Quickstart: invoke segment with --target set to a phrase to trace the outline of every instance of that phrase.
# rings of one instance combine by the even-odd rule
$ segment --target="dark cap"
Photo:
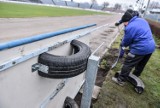
[[[132,9],[128,9],[124,14],[125,15],[123,15],[121,20],[123,21],[121,22],[127,22],[131,20],[134,16],[134,11]]]

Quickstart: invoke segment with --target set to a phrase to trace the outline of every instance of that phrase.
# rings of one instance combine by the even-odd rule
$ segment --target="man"
[[[124,33],[125,33],[121,43],[121,47],[129,47],[129,51],[130,50],[126,58],[119,74],[118,77],[113,77],[112,80],[120,85],[122,85],[124,84],[132,69],[135,68],[134,72],[132,73],[138,77],[140,76],[144,68],[155,49],[155,44],[154,40],[152,36],[151,30],[148,23],[145,19],[140,18],[133,13],[136,12],[130,9],[126,11],[122,17],[121,20],[125,27]],[[123,53],[120,54],[121,58],[123,55]],[[122,51],[123,52],[123,48]]]

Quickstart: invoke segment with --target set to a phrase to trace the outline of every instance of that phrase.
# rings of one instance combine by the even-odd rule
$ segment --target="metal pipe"
[[[147,13],[148,7],[149,9],[150,0],[148,0],[147,6],[144,13],[143,17],[145,17]]]
[[[86,25],[77,27],[69,28],[61,30],[54,32],[48,33],[37,35],[31,37],[21,38],[23,39],[14,40],[9,42],[1,43],[0,46],[0,52],[2,50],[11,48],[26,44],[30,43],[44,39],[56,36],[62,34],[78,30],[94,26],[96,26],[96,24],[88,24],[90,25]]]

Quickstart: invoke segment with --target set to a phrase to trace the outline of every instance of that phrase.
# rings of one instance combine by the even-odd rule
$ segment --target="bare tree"
[[[53,1],[55,0],[52,0],[53,4],[55,5],[57,4]]]
[[[159,2],[153,1],[152,1],[149,6],[149,8],[154,9],[156,9],[160,7],[160,6]]]
[[[114,10],[120,10],[121,8],[121,4],[116,3],[114,6]]]
[[[92,3],[90,7],[90,10],[92,8],[94,4],[97,4],[97,1],[95,0],[91,0],[91,4]]]
[[[104,2],[103,5],[104,7],[100,10],[103,10],[110,5],[109,4],[108,2]]]

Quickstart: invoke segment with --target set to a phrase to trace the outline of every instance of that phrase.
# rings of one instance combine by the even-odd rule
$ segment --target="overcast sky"
[[[105,1],[111,3],[109,4],[121,3],[131,5],[135,5],[135,4],[137,0],[95,0],[99,3],[97,4],[103,4],[104,2]],[[91,3],[91,0],[74,0],[72,1],[81,2],[87,2]],[[156,1],[160,2],[160,0],[150,0],[152,1]],[[148,0],[144,0],[145,3],[147,4]],[[143,0],[139,0],[142,1],[143,1]]]
[[[115,2],[116,3],[122,4],[123,8],[126,6],[132,5],[133,7],[133,9],[137,10],[140,5],[136,5],[136,2],[137,0],[96,0],[99,5],[100,3],[100,5],[104,3],[104,2],[108,2],[110,5],[109,4],[110,7],[114,6]],[[91,3],[92,0],[73,0],[73,1],[82,3],[85,2]],[[144,5],[146,6],[148,2],[148,0],[140,0],[139,1],[143,2],[144,1]],[[160,3],[160,0],[150,0],[150,2],[155,1]],[[66,1],[70,1],[72,0],[68,0]]]

